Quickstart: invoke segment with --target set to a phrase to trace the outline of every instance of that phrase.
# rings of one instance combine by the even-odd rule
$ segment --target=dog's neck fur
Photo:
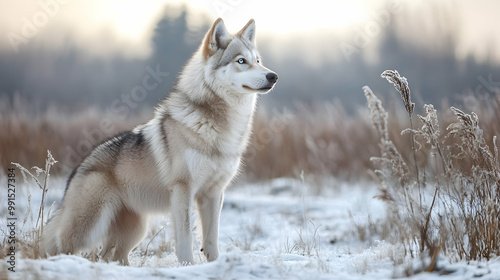
[[[186,66],[182,74],[179,78],[178,85],[164,101],[166,105],[166,111],[172,118],[192,131],[204,144],[217,151],[222,155],[234,156],[236,154],[241,156],[245,149],[250,135],[257,94],[242,94],[234,92],[228,92],[220,93],[225,89],[212,88],[206,79],[204,63],[204,58],[199,50],[192,58]]]

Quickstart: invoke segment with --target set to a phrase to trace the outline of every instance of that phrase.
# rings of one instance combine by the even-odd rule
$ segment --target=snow
[[[1,272],[10,279],[388,279],[405,276],[405,266],[395,265],[393,259],[405,259],[414,269],[418,269],[419,260],[406,260],[399,247],[382,240],[377,236],[369,236],[361,241],[355,225],[364,225],[384,218],[385,208],[382,202],[373,198],[377,192],[376,186],[370,183],[357,184],[337,182],[333,179],[323,179],[308,184],[288,177],[260,183],[242,184],[229,188],[226,194],[221,216],[220,239],[220,257],[215,261],[208,264],[200,250],[199,240],[194,242],[196,264],[188,266],[179,266],[174,251],[172,224],[168,215],[156,217],[151,223],[148,235],[130,255],[131,266],[120,266],[116,263],[93,262],[79,255],[75,256],[61,255],[39,260],[21,258],[16,261],[16,272]],[[415,274],[410,279],[500,279],[500,259],[470,263],[450,263],[442,257],[439,261],[440,272]],[[65,178],[52,178],[47,200],[48,205],[61,199],[64,191]],[[36,223],[40,191],[31,186],[31,214],[22,231]],[[19,184],[16,203],[27,209],[28,188]],[[6,190],[0,189],[1,202],[0,211],[2,232],[6,225]],[[6,259],[0,265],[1,270],[6,270]],[[18,208],[18,217],[24,217],[22,210]],[[201,229],[195,222],[195,233]]]

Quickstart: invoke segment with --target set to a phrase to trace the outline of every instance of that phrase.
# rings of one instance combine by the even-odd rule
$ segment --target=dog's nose
[[[278,79],[278,75],[275,73],[268,73],[267,75],[266,73],[266,78],[268,82],[272,83],[276,83]]]

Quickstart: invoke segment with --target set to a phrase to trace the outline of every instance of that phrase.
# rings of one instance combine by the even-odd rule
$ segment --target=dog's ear
[[[254,19],[250,19],[249,22],[236,34],[239,36],[246,39],[255,44],[255,23]]]
[[[215,53],[219,49],[225,49],[229,43],[232,37],[228,32],[226,28],[222,19],[218,18],[214,23],[212,27],[208,32],[204,38],[203,51],[205,58],[207,58]]]

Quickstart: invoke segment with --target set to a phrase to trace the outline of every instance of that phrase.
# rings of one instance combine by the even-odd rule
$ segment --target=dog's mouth
[[[256,89],[248,86],[246,85],[241,86],[245,89],[253,91],[266,92],[272,89],[274,85],[273,83],[272,85],[263,87],[261,88]]]

